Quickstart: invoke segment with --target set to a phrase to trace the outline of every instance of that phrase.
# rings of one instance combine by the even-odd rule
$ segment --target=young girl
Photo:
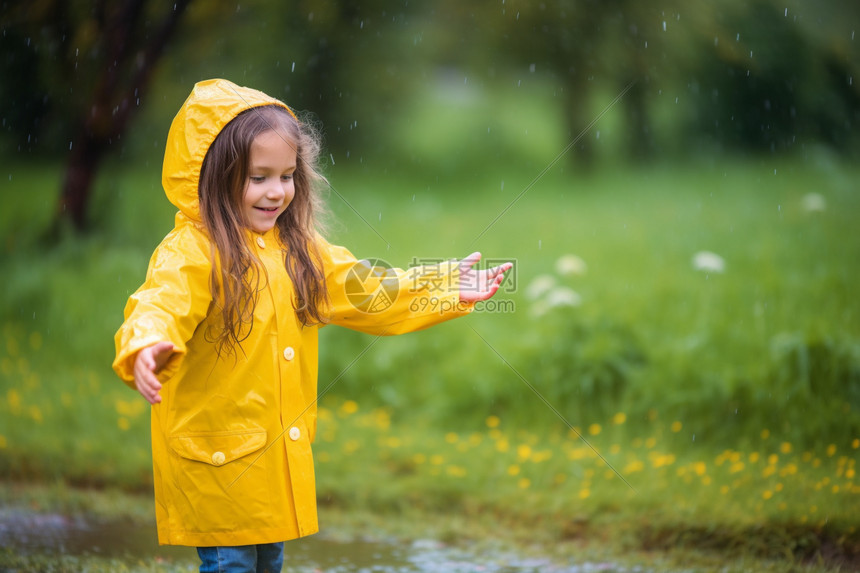
[[[510,263],[487,270],[472,270],[481,254],[439,265],[380,271],[318,235],[319,185],[325,181],[317,172],[318,141],[285,104],[262,93],[220,79],[198,83],[171,124],[164,161],[163,184],[168,198],[178,209],[174,227],[153,254],[144,284],[130,298],[125,309],[125,321],[116,335],[115,372],[150,403],[157,527],[160,544],[198,546],[203,571],[281,571],[283,541],[318,532],[312,446],[316,430],[318,328],[330,323],[382,336],[414,331],[469,313],[475,301],[488,299],[496,292]],[[384,304],[369,304],[369,296],[385,291]]]

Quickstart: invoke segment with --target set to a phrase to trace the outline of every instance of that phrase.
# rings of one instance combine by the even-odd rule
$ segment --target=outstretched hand
[[[513,267],[513,263],[507,262],[492,268],[479,270],[471,268],[481,259],[481,253],[475,252],[466,257],[459,262],[459,283],[460,301],[467,302],[473,302],[486,300],[492,297],[497,291],[505,276],[505,272]]]
[[[160,403],[162,398],[158,391],[163,387],[156,375],[163,367],[173,352],[174,348],[173,343],[163,341],[154,344],[139,351],[134,364],[134,379],[136,388],[145,399],[152,404]]]

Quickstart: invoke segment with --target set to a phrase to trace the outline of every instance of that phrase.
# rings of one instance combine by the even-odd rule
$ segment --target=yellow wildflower
[[[447,474],[453,477],[462,477],[467,474],[467,470],[462,467],[454,465],[449,465],[446,469]]]
[[[493,415],[491,415],[486,418],[485,423],[488,428],[497,428],[500,424],[500,417]]]
[[[7,401],[9,408],[12,413],[16,413],[20,411],[21,405],[21,397],[19,393],[14,388],[7,391]]]
[[[521,444],[523,445],[518,446],[517,451],[518,458],[522,461],[528,460],[531,456],[532,452],[531,447],[525,444]]]
[[[358,411],[359,407],[356,401],[351,400],[347,400],[341,405],[340,410],[341,414],[345,416],[348,415],[353,414]]]

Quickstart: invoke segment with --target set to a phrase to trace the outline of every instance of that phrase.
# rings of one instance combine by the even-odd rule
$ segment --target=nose
[[[266,193],[266,197],[271,200],[282,200],[285,195],[285,191],[282,184],[278,181],[273,181],[267,188]]]

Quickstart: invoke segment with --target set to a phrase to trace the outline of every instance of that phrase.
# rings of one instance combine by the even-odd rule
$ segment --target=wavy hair
[[[249,244],[248,225],[244,219],[243,196],[248,182],[251,144],[258,135],[273,129],[296,149],[297,162],[294,177],[295,195],[288,207],[277,219],[276,226],[284,251],[284,265],[294,286],[295,298],[293,305],[299,320],[306,326],[324,322],[323,309],[327,301],[325,279],[315,238],[320,233],[325,209],[320,193],[321,184],[326,181],[317,168],[321,145],[318,133],[309,121],[297,121],[283,106],[266,105],[249,109],[239,114],[223,128],[207,152],[202,165],[198,190],[202,219],[211,240],[214,253],[210,285],[215,303],[220,309],[222,327],[206,334],[215,343],[219,356],[224,350],[229,356],[251,332],[256,302],[266,280],[264,268]]]

